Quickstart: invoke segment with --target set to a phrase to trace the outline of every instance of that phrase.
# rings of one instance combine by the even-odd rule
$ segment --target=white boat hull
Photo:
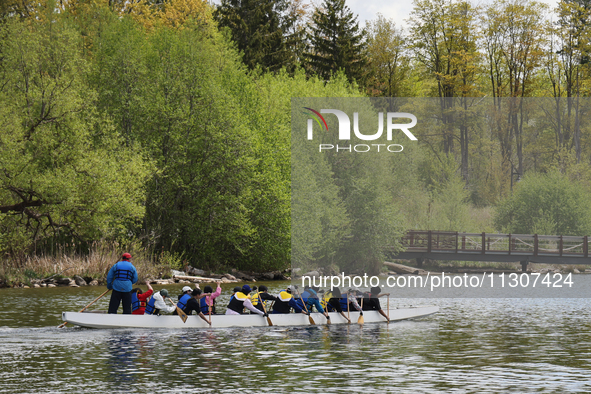
[[[209,325],[198,316],[192,314],[184,323],[180,317],[175,315],[133,315],[92,313],[62,312],[63,321],[79,326],[93,328],[209,328]],[[212,328],[241,327],[261,327],[268,326],[267,319],[259,315],[244,314],[246,315],[212,315]],[[422,317],[439,312],[438,306],[402,308],[390,310],[390,320],[395,321]],[[269,316],[274,326],[306,326],[310,325],[308,316],[304,314],[289,313],[291,314],[270,314]],[[363,311],[364,323],[386,322],[385,318],[376,311]],[[335,312],[330,312],[331,324],[346,324],[347,320]],[[326,325],[327,319],[321,313],[312,313],[311,316],[317,325]],[[350,312],[351,323],[357,323],[359,316],[359,312]]]

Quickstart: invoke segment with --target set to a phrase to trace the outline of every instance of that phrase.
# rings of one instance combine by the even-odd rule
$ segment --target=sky
[[[408,18],[413,8],[413,0],[346,0],[346,4],[354,14],[358,15],[358,20],[360,27],[364,27],[366,20],[376,19],[378,13],[389,19],[393,19],[398,27],[405,27],[407,22],[403,21]],[[558,1],[556,0],[539,0],[548,4],[552,10],[555,7]],[[473,5],[478,1],[472,1]],[[480,3],[484,3],[482,0]]]

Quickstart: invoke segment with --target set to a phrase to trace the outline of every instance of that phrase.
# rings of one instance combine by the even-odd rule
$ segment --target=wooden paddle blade
[[[311,325],[315,325],[315,322],[311,316],[309,314],[309,321]]]
[[[178,314],[183,321],[183,323],[185,323],[188,317],[186,313],[179,307],[177,305],[176,309]]]
[[[273,326],[273,324],[269,316],[267,316],[267,321],[269,326]]]

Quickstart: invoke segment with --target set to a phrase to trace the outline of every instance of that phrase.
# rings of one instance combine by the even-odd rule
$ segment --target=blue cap
[[[251,292],[251,289],[249,285],[243,285],[242,290],[242,292],[246,294],[247,293]]]

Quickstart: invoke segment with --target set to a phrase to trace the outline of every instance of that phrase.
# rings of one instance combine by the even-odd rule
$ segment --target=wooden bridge
[[[469,233],[434,231],[420,231],[412,230],[407,232],[402,241],[405,250],[397,254],[396,258],[405,259],[416,259],[420,267],[424,259],[441,260],[477,261],[508,262],[520,262],[524,271],[528,263],[567,264],[591,264],[591,259],[589,255],[589,236],[556,236],[540,235],[477,233]]]

